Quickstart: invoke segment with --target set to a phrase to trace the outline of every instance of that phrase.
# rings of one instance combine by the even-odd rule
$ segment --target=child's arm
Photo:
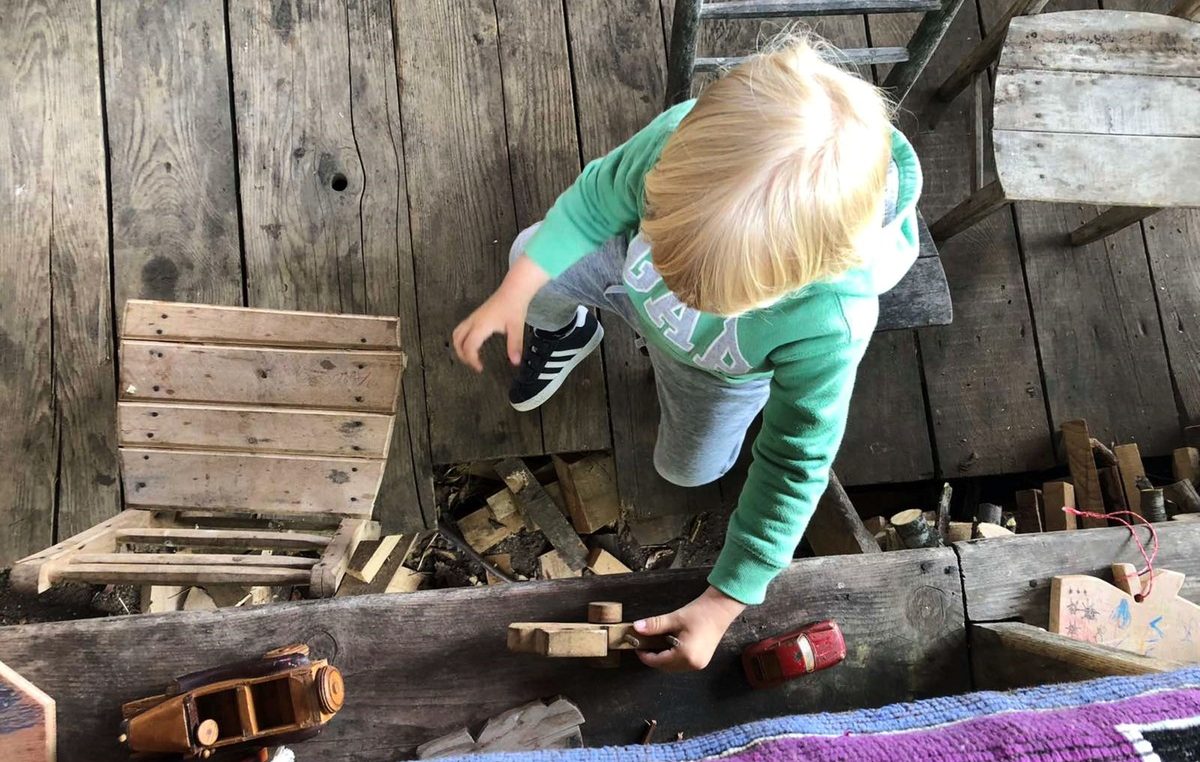
[[[453,330],[452,337],[458,359],[480,373],[483,367],[478,353],[483,342],[495,334],[505,334],[507,341],[507,352],[510,362],[515,366],[521,361],[524,321],[529,303],[540,288],[550,280],[550,276],[527,256],[521,255],[513,265],[497,290]]]

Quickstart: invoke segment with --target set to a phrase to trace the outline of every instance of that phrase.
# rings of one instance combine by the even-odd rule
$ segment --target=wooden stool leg
[[[1070,233],[1070,243],[1075,246],[1081,246],[1099,240],[1135,223],[1161,210],[1154,207],[1139,207],[1115,206],[1108,209],[1095,218]]]
[[[940,242],[947,240],[972,226],[995,211],[1009,204],[1011,200],[1007,198],[999,181],[994,181],[971,195],[970,197],[952,209],[930,226],[930,232],[935,241]]]

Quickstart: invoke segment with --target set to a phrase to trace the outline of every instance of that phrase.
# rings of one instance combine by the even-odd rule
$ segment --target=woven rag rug
[[[456,758],[462,762],[513,762],[687,762],[718,759],[727,762],[762,762],[780,760],[878,762],[986,762],[995,761],[1078,762],[1097,760],[1117,762],[1200,762],[1200,669],[1188,669],[1166,674],[1114,678],[1006,692],[981,692],[843,713],[788,716],[746,724],[688,740],[667,744],[478,755]]]

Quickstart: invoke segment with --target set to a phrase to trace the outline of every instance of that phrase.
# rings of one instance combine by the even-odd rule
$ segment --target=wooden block
[[[126,302],[121,329],[121,337],[209,344],[245,344],[263,346],[282,346],[363,349],[400,349],[398,318],[360,315],[346,315],[167,302],[131,299]]]
[[[539,571],[539,579],[556,579],[582,576],[582,570],[572,570],[558,550],[551,550],[538,557]]]
[[[949,543],[968,541],[972,538],[974,531],[974,524],[971,522],[959,522],[953,521],[949,523],[947,541]]]
[[[121,446],[203,449],[374,458],[385,458],[394,421],[391,415],[373,413],[213,405],[123,401],[118,404],[118,427]]]
[[[323,552],[319,562],[312,568],[310,590],[316,597],[330,597],[336,594],[340,586],[351,561],[361,542],[378,539],[380,532],[380,523],[361,519],[344,519]]]
[[[602,528],[616,523],[620,516],[620,501],[617,490],[613,459],[608,453],[593,453],[573,462],[569,462],[557,456],[552,458],[568,513],[576,531],[582,534],[590,534]]]
[[[368,583],[372,582],[376,575],[393,553],[398,552],[407,555],[416,539],[415,535],[408,535],[408,544],[399,551],[396,550],[406,535],[394,534],[383,537],[371,555],[361,567],[357,569],[352,566],[346,571],[349,575],[363,582]]]
[[[1061,423],[1064,446],[1075,492],[1078,509],[1098,513],[1105,513],[1097,468],[1092,451],[1090,434],[1085,420],[1074,420]],[[1079,517],[1081,525],[1085,528],[1094,528],[1107,526],[1106,520],[1088,517]]]
[[[630,569],[614,556],[601,548],[593,548],[588,557],[587,562],[587,566],[596,574],[616,574],[631,573]]]
[[[1054,578],[1051,585],[1050,630],[1081,641],[1110,646],[1134,653],[1180,663],[1200,662],[1200,643],[1190,634],[1200,631],[1200,606],[1180,597],[1178,593],[1184,582],[1184,575],[1161,569],[1156,569],[1154,583],[1147,596],[1145,586],[1131,564],[1118,563],[1111,566],[1117,586],[1090,575],[1062,575]]]
[[[1018,533],[1034,533],[1043,531],[1042,505],[1044,496],[1040,490],[1032,489],[1016,491],[1016,520]]]
[[[157,342],[123,341],[121,347],[120,393],[122,399],[280,406],[393,413],[398,397],[404,358],[401,352],[356,352],[174,344]]]
[[[608,634],[605,628],[551,629],[549,625],[545,628],[540,628],[535,631],[535,649],[543,656],[554,658],[587,657],[603,657],[608,655]]]
[[[881,516],[874,516],[863,520],[864,526],[869,533],[873,536],[890,525],[887,517]]]
[[[553,547],[561,553],[564,561],[573,570],[579,573],[586,565],[587,549],[562,514],[525,464],[517,459],[508,458],[499,462],[496,467],[498,473],[515,495],[526,516],[536,523]]]
[[[141,588],[140,603],[140,609],[142,613],[161,613],[171,611],[177,611],[181,608],[186,592],[186,588],[176,585],[146,585]]]
[[[190,508],[210,511],[276,514],[328,514],[370,517],[383,472],[384,461],[306,456],[204,452],[124,448],[120,451],[126,505],[161,508]]]
[[[1163,489],[1142,489],[1140,493],[1140,513],[1147,522],[1157,523],[1167,521],[1168,517]]]
[[[1015,536],[1013,532],[1001,526],[985,522],[980,522],[975,528],[975,533],[979,538],[984,539],[1010,537]]]
[[[1044,507],[1044,526],[1046,531],[1063,531],[1076,529],[1076,516],[1063,510],[1068,507],[1075,508],[1074,488],[1069,482],[1057,481],[1044,483],[1042,492]]]
[[[1186,447],[1173,450],[1172,470],[1175,480],[1188,480],[1194,487],[1200,475],[1200,448],[1192,447]]]
[[[487,503],[492,512],[493,517],[499,520],[518,512],[519,510],[515,495],[507,488],[492,495],[487,498]]]
[[[417,747],[417,759],[429,759],[443,756],[503,752],[528,751],[551,748],[566,748],[565,744],[579,734],[579,727],[585,720],[576,705],[561,697],[557,697],[548,704],[540,700],[506,711],[487,720],[476,738],[463,728]]]
[[[910,509],[893,515],[890,520],[905,547],[910,548],[922,548],[935,547],[940,544],[940,540],[924,513],[919,509]]]
[[[490,508],[482,508],[475,511],[456,522],[465,539],[470,546],[480,553],[486,552],[512,534],[512,530],[503,524],[493,520]]]
[[[1115,447],[1114,452],[1117,457],[1122,484],[1129,510],[1140,514],[1140,489],[1138,485],[1138,479],[1146,476],[1138,444],[1122,444]]]
[[[399,593],[414,592],[422,587],[428,579],[428,574],[417,572],[401,565],[389,581],[383,592],[388,593]]]
[[[188,589],[184,598],[182,609],[186,611],[215,611],[218,607],[215,601],[204,588],[195,586]]]
[[[53,699],[5,664],[0,661],[0,746],[5,762],[54,762],[57,756],[56,743],[56,705]]]

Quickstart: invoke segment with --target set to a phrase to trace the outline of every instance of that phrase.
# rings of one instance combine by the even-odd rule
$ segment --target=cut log
[[[1142,489],[1140,493],[1140,511],[1143,518],[1152,523],[1158,523],[1167,521],[1168,517],[1166,509],[1163,489]]]
[[[1044,526],[1046,531],[1063,531],[1076,529],[1077,524],[1075,515],[1066,511],[1065,508],[1075,508],[1074,487],[1069,483],[1061,481],[1048,482],[1043,485]]]
[[[1016,516],[1017,532],[1022,534],[1029,533],[1035,533],[1043,531],[1043,495],[1042,490],[1030,489],[1017,491],[1015,496],[1016,504]]]
[[[576,577],[582,576],[582,571],[572,569],[558,550],[552,550],[538,557],[539,577],[546,580]]]
[[[940,539],[933,527],[926,519],[922,511],[918,509],[911,509],[893,515],[890,520],[905,547],[910,548],[924,548],[935,547],[941,544]]]
[[[1173,484],[1165,486],[1162,491],[1165,499],[1176,505],[1175,511],[1168,510],[1169,516],[1178,513],[1183,513],[1187,514],[1200,512],[1200,495],[1191,481],[1181,480]]]
[[[1078,509],[1101,514],[1105,512],[1098,474],[1086,420],[1065,421],[1061,425],[1064,446],[1075,492]],[[1094,528],[1107,526],[1106,520],[1092,517],[1079,517],[1081,525],[1085,528]]]
[[[828,485],[817,506],[805,532],[805,537],[814,553],[819,556],[870,553],[879,552],[878,545],[868,530],[835,475],[831,471]]]
[[[948,526],[947,535],[947,543],[953,543],[971,540],[974,532],[974,525],[970,522],[950,522]]]
[[[577,534],[547,493],[524,463],[514,458],[507,458],[497,463],[496,470],[515,496],[525,515],[536,523],[553,547],[561,553],[563,560],[572,571],[580,572],[586,566],[587,550]]]
[[[1186,480],[1194,486],[1200,476],[1200,448],[1194,447],[1186,447],[1173,450],[1172,470],[1175,480]]]
[[[614,556],[601,548],[595,548],[589,553],[587,567],[596,574],[616,574],[631,573],[630,569]]]
[[[620,501],[617,489],[613,458],[608,453],[594,453],[572,462],[554,455],[552,459],[567,510],[576,531],[582,534],[591,534],[604,527],[615,524],[620,516]]]
[[[1123,444],[1115,447],[1114,451],[1118,461],[1123,489],[1126,497],[1126,503],[1130,511],[1140,513],[1141,508],[1140,497],[1141,488],[1137,485],[1139,478],[1145,478],[1145,472],[1138,444]]]

